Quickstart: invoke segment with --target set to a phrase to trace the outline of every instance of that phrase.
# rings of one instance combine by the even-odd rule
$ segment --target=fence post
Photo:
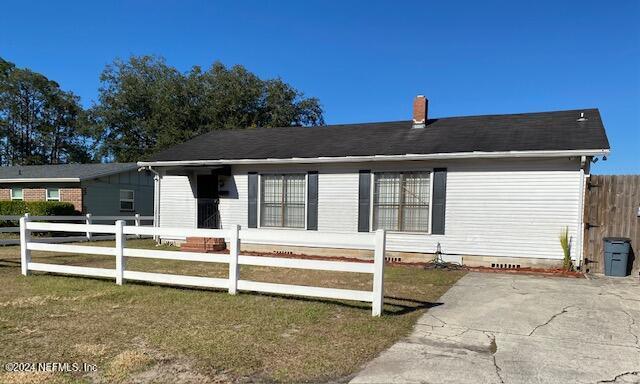
[[[89,212],[87,215],[86,213],[86,218],[85,222],[87,225],[91,225],[92,223],[92,216]],[[92,234],[90,230],[87,230],[86,235],[87,241],[91,241],[92,239]]]
[[[238,260],[240,249],[240,240],[239,235],[240,225],[233,225],[230,230],[231,232],[229,250],[230,250],[229,269],[229,287],[228,292],[233,295],[237,293],[237,285],[239,277],[239,271]]]
[[[375,232],[374,266],[373,285],[372,316],[381,316],[383,311],[384,291],[384,261],[386,246],[386,235],[385,230],[380,229]]]
[[[136,213],[135,216],[135,226],[138,227],[141,225],[140,214]],[[137,234],[136,237],[139,238],[142,236],[139,234]]]
[[[123,284],[123,274],[125,267],[125,260],[123,254],[123,250],[125,246],[126,239],[123,233],[124,220],[117,220],[115,223],[115,245],[116,267],[116,284],[121,285]]]
[[[30,231],[26,228],[26,224],[30,221],[29,213],[27,213],[22,217],[20,219],[20,233],[21,255],[21,273],[26,276],[29,275],[28,265],[31,261],[31,251],[27,249],[27,243],[31,240],[31,236]]]

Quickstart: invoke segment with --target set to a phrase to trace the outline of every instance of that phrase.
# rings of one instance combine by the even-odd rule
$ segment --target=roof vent
[[[417,95],[414,100],[413,107],[413,123],[412,128],[425,128],[427,119],[428,107],[428,101],[424,95]]]
[[[579,122],[583,122],[589,120],[584,116],[584,112],[582,112],[581,111],[580,116],[577,120]]]

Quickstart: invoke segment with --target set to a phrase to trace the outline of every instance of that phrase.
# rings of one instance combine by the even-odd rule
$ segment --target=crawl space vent
[[[491,266],[491,268],[502,269],[518,269],[522,266],[519,264],[500,264],[492,263]]]

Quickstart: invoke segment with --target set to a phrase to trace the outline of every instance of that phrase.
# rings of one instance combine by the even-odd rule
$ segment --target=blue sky
[[[228,65],[241,64],[264,78],[279,76],[308,95],[321,99],[327,123],[340,123],[410,119],[412,96],[422,93],[430,99],[430,117],[526,112],[594,107],[600,108],[613,150],[608,161],[595,164],[594,173],[640,173],[640,1],[436,1],[340,1],[101,1],[6,1],[0,14],[0,57],[42,73],[80,96],[85,106],[96,100],[100,71],[115,58],[146,54],[164,55],[169,63],[185,71],[193,65],[207,66],[217,59]]]

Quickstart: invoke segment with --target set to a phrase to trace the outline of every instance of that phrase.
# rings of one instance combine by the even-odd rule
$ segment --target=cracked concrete
[[[353,378],[353,383],[640,383],[640,284],[637,279],[615,279],[611,278],[577,279],[481,273],[469,273],[440,299],[443,305],[432,308],[420,318],[411,334],[366,365],[362,371]]]

